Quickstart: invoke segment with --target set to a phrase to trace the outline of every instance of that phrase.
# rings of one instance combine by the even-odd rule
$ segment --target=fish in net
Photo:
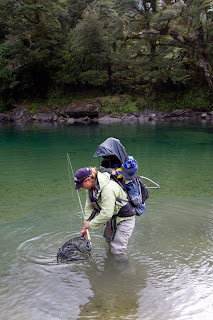
[[[57,262],[75,261],[80,260],[84,260],[88,259],[91,255],[91,241],[90,241],[83,237],[76,237],[72,239],[71,239],[64,243],[57,253]]]

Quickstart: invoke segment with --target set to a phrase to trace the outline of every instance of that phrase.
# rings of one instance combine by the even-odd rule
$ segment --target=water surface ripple
[[[1,172],[0,191],[0,253],[1,257],[0,274],[0,320],[67,320],[86,319],[189,320],[211,320],[213,316],[213,196],[212,168],[213,148],[213,129],[211,125],[159,125],[145,126],[120,124],[106,126],[102,125],[58,127],[48,126],[0,127],[0,168]],[[74,170],[87,165],[99,166],[99,160],[92,157],[97,145],[110,136],[118,137],[125,146],[128,153],[135,156],[139,164],[141,175],[147,176],[159,183],[161,187],[158,191],[151,189],[145,214],[136,220],[136,226],[128,246],[128,258],[126,262],[117,261],[109,251],[108,245],[102,237],[102,230],[91,232],[92,242],[92,256],[90,260],[58,264],[56,257],[58,248],[67,240],[79,235],[83,221],[80,207],[74,185],[69,179],[66,157],[68,151]],[[81,200],[84,204],[85,196],[84,191],[80,190]]]

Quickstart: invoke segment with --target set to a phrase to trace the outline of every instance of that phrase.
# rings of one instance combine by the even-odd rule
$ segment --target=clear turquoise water
[[[0,127],[0,253],[1,257],[0,274],[0,320],[27,320],[108,319],[128,319],[189,320],[212,319],[213,313],[213,173],[212,165],[213,153],[213,126],[204,124],[190,124],[184,125],[174,124],[142,125],[117,124],[113,125],[67,126],[54,126]],[[57,249],[67,240],[79,234],[82,224],[82,218],[76,192],[70,184],[67,161],[67,151],[70,157],[74,171],[83,166],[99,166],[99,162],[93,155],[98,145],[110,136],[120,139],[129,155],[134,155],[139,163],[139,173],[152,179],[162,186],[159,190],[150,190],[150,197],[147,201],[147,209],[144,215],[137,219],[134,233],[130,240],[128,248],[129,261],[126,265],[117,263],[110,254],[102,236],[102,229],[91,233],[93,245],[92,249],[93,259],[89,261],[57,265],[56,258]],[[84,191],[80,190],[81,200],[84,204]]]

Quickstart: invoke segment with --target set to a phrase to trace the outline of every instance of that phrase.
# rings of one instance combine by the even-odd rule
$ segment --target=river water
[[[55,126],[36,125],[15,127],[0,127],[0,170],[1,174],[0,187],[0,320],[50,320],[92,319],[185,320],[209,320],[213,318],[213,171],[212,167],[213,151],[213,126],[209,124],[172,124],[132,125],[128,124]],[[136,218],[136,226],[128,246],[128,261],[122,263],[115,260],[102,236],[102,230],[91,232],[92,244],[92,259],[81,262],[73,262],[66,264],[58,264],[56,260],[57,249],[67,240],[79,235],[83,221],[77,195],[72,180],[70,184],[67,160],[68,152],[74,171],[83,166],[99,166],[99,160],[93,157],[96,147],[110,136],[119,138],[129,155],[133,155],[139,163],[139,173],[157,182],[161,188],[157,190],[149,189],[150,196],[146,203],[147,208],[143,216]],[[81,202],[85,201],[85,190],[80,190]]]

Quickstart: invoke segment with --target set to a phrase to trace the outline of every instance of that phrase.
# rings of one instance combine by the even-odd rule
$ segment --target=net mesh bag
[[[91,247],[89,241],[87,240],[83,237],[76,237],[72,239],[71,239],[64,243],[57,253],[57,262],[75,261],[78,260],[84,260],[88,259],[91,255]]]

